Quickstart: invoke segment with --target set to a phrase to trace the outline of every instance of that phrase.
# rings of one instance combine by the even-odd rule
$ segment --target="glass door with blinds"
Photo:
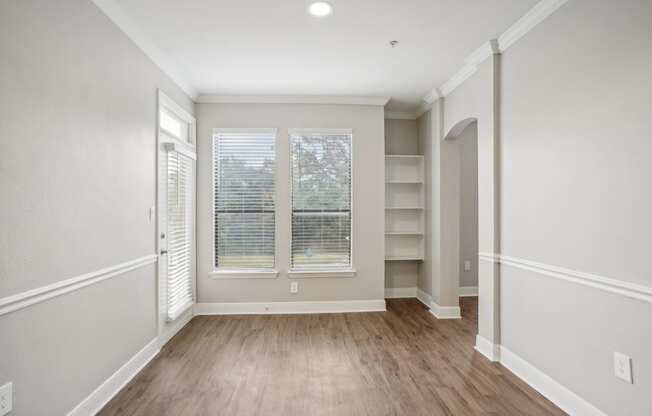
[[[195,282],[195,208],[196,192],[195,177],[196,173],[195,124],[194,118],[165,96],[159,95],[159,147],[158,166],[159,172],[158,195],[158,204],[159,280],[159,336],[164,336],[166,332],[171,330],[168,325],[185,315],[194,304]]]

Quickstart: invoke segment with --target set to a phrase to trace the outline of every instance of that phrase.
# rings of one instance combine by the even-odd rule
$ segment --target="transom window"
[[[290,132],[291,160],[291,228],[291,269],[350,269],[352,264],[351,241],[351,228],[352,136],[351,130],[329,130],[325,131],[294,130]]]
[[[213,137],[214,155],[214,226],[215,230],[214,251],[214,269],[272,269],[275,263],[275,129],[215,129]]]

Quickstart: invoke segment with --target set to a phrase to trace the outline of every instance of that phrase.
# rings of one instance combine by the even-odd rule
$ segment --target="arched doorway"
[[[465,318],[477,322],[478,288],[478,136],[477,119],[469,118],[457,123],[445,138],[442,144],[441,174],[442,220],[442,234],[446,261],[452,278],[457,285],[461,315]]]
[[[464,266],[465,258],[460,258],[461,246],[461,232],[469,233],[468,227],[461,227],[462,215],[462,193],[461,182],[469,178],[462,178],[463,164],[472,163],[461,158],[462,147],[469,144],[464,141],[474,141],[476,154],[474,174],[476,179],[476,199],[477,225],[475,229],[475,252],[471,261],[471,269],[475,268],[477,275],[478,298],[477,307],[478,331],[475,348],[493,361],[499,361],[498,347],[500,343],[499,310],[499,266],[488,253],[498,252],[498,222],[497,149],[494,132],[490,121],[486,122],[478,117],[467,117],[452,123],[443,123],[441,150],[441,204],[442,224],[441,229],[442,259],[446,259],[449,278],[459,282]]]

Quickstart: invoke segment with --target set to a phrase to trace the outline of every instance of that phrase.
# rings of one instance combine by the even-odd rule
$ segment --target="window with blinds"
[[[214,253],[214,269],[272,269],[275,264],[275,148],[276,129],[241,129],[235,130],[215,129],[214,134],[214,224],[215,230]]]
[[[290,132],[291,156],[291,228],[291,268],[296,269],[351,269],[351,229],[352,135],[350,131],[308,131],[296,130]]]
[[[193,302],[192,274],[193,270],[193,194],[194,160],[178,151],[169,150],[167,161],[167,299],[167,306],[168,320],[174,320],[187,310]]]

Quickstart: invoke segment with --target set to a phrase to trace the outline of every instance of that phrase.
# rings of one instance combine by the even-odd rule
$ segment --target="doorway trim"
[[[192,218],[193,245],[192,252],[192,279],[193,305],[175,320],[170,322],[163,317],[167,312],[167,298],[163,289],[166,283],[161,268],[165,266],[166,257],[161,257],[162,250],[161,233],[164,228],[162,223],[163,219],[162,210],[166,208],[162,190],[167,175],[162,169],[162,161],[161,154],[168,151],[171,145],[185,155],[196,154],[196,118],[167,95],[161,89],[157,89],[156,127],[156,218],[155,247],[159,260],[157,265],[156,282],[156,316],[157,336],[159,347],[163,346],[169,340],[192,319],[194,306],[197,298],[196,269],[196,189],[197,185],[196,174],[196,161],[194,168],[192,199],[193,203]],[[187,125],[187,143],[176,140],[161,127],[161,115],[163,110]]]

